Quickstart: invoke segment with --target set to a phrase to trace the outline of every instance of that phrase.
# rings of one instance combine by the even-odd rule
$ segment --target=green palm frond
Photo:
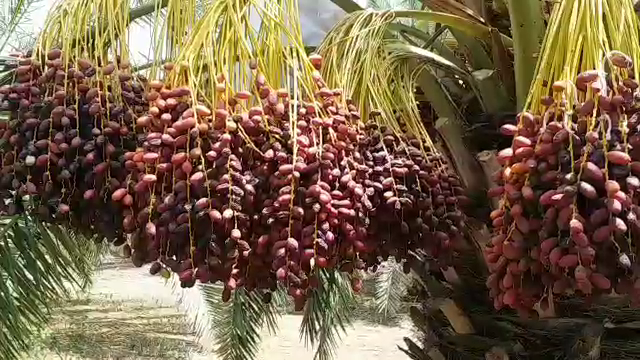
[[[13,48],[19,50],[23,50],[33,44],[35,37],[33,33],[21,28],[23,22],[28,21],[28,16],[36,7],[41,0],[9,0],[0,3],[0,54],[4,53],[5,48],[9,45]],[[12,65],[15,65],[15,60],[2,55],[0,58],[0,86],[8,84],[12,81],[13,77]]]
[[[374,298],[377,312],[381,315],[384,320],[398,314],[403,302],[403,297],[407,294],[407,290],[411,283],[411,276],[404,273],[401,265],[393,261],[389,261],[383,266],[381,266],[375,276],[375,291]]]
[[[9,360],[20,358],[22,354],[30,348],[32,338],[46,325],[50,311],[54,306],[67,299],[76,291],[87,287],[97,264],[95,257],[90,249],[92,241],[83,236],[71,232],[57,225],[42,223],[27,215],[0,218],[0,310],[0,358]]]
[[[12,84],[14,78],[14,74],[13,69],[15,68],[10,65],[9,66],[9,62],[2,62],[2,60],[0,60],[0,86]]]
[[[437,23],[448,26],[452,29],[457,30],[469,36],[475,37],[482,39],[490,40],[491,28],[477,21],[451,14],[436,11],[422,10],[394,10],[389,12],[397,18],[395,19],[408,18],[417,21],[427,21]],[[513,46],[513,41],[509,36],[502,34],[499,35],[507,47]]]
[[[442,70],[462,77],[468,77],[469,75],[467,71],[459,67],[438,54],[422,48],[410,45],[397,41],[387,41],[385,44],[385,48],[396,58],[416,58]]]
[[[74,264],[78,267],[79,271],[77,272],[80,289],[84,290],[88,290],[93,283],[93,276],[95,272],[100,265],[103,258],[108,252],[109,248],[107,243],[100,238],[100,235],[94,234],[91,238],[73,229],[69,229],[60,227],[53,227],[53,231],[57,239],[63,239],[64,242],[70,244],[76,244],[77,251],[69,254]]]
[[[312,346],[316,348],[314,360],[331,360],[334,356],[342,336],[352,324],[353,314],[353,309],[356,305],[356,298],[347,275],[336,271],[323,271],[318,272],[319,286],[311,290],[306,304],[300,329],[300,336],[305,342],[306,346]]]
[[[10,44],[10,41],[15,41],[19,43],[15,48],[22,48],[25,44],[25,39],[28,37],[34,37],[32,33],[22,28],[22,24],[29,21],[29,16],[35,9],[38,4],[42,0],[6,0],[0,3],[0,53],[2,53],[7,45]]]
[[[136,7],[132,10],[130,14],[132,22],[139,22],[153,28],[158,19],[158,11],[163,17],[167,15],[165,9],[168,4],[168,0],[148,0],[146,1],[134,1],[132,5]]]
[[[421,9],[422,5],[422,0],[369,0],[368,5],[372,8],[377,10],[390,9],[413,9],[417,10]]]
[[[230,301],[225,303],[221,300],[223,288],[215,285],[201,285],[199,288],[205,303],[208,316],[207,322],[208,329],[196,329],[197,333],[201,335],[206,331],[210,331],[215,343],[214,353],[222,360],[251,360],[256,359],[260,348],[262,329],[266,327],[271,334],[276,332],[281,309],[286,301],[284,292],[280,290],[273,292],[270,303],[265,303],[261,294],[257,291],[248,291],[244,288],[234,291]]]
[[[358,3],[353,0],[331,0],[332,4],[333,3],[348,13],[356,11],[364,10],[363,9]]]
[[[470,73],[444,58],[428,50],[398,42],[388,41],[384,47],[390,52],[394,67],[405,64],[408,60],[416,61],[412,67],[414,80],[421,85],[423,89],[430,89],[425,95],[432,106],[440,118],[445,118],[454,119],[461,122],[465,122],[461,111],[456,103],[453,99],[448,88],[442,83],[441,76],[437,76],[435,70],[441,70],[453,78],[463,80],[468,91],[473,92],[479,103],[482,108],[486,110],[485,98],[480,94],[476,80]],[[499,93],[496,91],[484,96],[492,96]]]

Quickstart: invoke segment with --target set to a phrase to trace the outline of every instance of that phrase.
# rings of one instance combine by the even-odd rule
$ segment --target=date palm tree
[[[348,13],[334,28],[316,50],[327,57],[362,59],[348,67],[328,70],[327,78],[348,78],[356,101],[372,101],[381,107],[410,114],[408,122],[396,125],[417,127],[416,121],[429,121],[432,126],[430,134],[445,150],[470,189],[480,195],[487,185],[476,179],[481,168],[462,138],[479,127],[467,120],[485,114],[517,111],[524,102],[529,89],[545,24],[544,2],[537,0],[385,0],[370,0],[368,11],[352,0],[330,0]],[[376,302],[379,312],[385,315],[395,313],[411,279],[421,282],[423,305],[411,309],[411,316],[422,340],[418,343],[406,339],[404,350],[411,359],[476,358],[485,355],[487,344],[498,347],[491,355],[501,356],[506,335],[525,338],[531,334],[510,315],[489,321],[493,313],[483,296],[484,288],[482,275],[485,271],[474,242],[470,241],[469,248],[456,267],[458,282],[448,273],[429,269],[429,259],[423,254],[413,254],[410,279],[398,266],[387,267],[376,276]],[[0,313],[0,358],[17,358],[28,346],[28,341],[46,322],[48,310],[68,295],[68,285],[81,289],[89,280],[97,258],[93,240],[56,225],[45,225],[26,214],[4,219],[0,233],[0,279],[0,306],[10,310]],[[220,287],[204,285],[198,288],[204,300],[205,321],[198,322],[198,332],[215,340],[215,352],[224,360],[249,360],[257,357],[262,328],[277,331],[277,318],[286,302],[283,292],[277,292],[270,303],[265,303],[260,295],[244,290],[236,291],[228,304],[220,301]],[[323,271],[319,287],[313,290],[303,312],[300,331],[302,340],[316,348],[316,360],[329,360],[353,318],[350,311],[357,302],[348,280],[339,272]],[[186,12],[201,16],[210,1],[187,1],[182,4],[168,0],[135,1],[128,19],[146,23],[153,37],[153,50],[148,64],[138,64],[140,70],[154,67],[180,50],[180,43],[167,35],[178,30],[167,25],[172,3],[181,5]],[[26,0],[11,0],[4,34],[14,34],[25,13]],[[5,65],[4,81],[11,80],[11,59],[1,58],[0,66]],[[492,328],[481,336],[472,330],[482,323],[491,324]],[[458,323],[452,325],[453,313],[458,313]],[[487,200],[478,195],[480,204],[486,207]],[[471,143],[479,151],[482,145]]]

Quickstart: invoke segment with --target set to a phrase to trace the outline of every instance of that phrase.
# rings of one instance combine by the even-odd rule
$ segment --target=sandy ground
[[[146,269],[132,268],[127,262],[113,261],[105,264],[97,275],[89,295],[67,305],[57,312],[52,326],[42,342],[42,348],[28,358],[49,360],[60,359],[154,359],[158,360],[179,359],[192,360],[217,359],[206,351],[206,344],[199,343],[191,330],[190,322],[184,314],[185,303],[197,303],[200,298],[196,290],[177,294],[163,279],[149,275]],[[348,331],[334,359],[346,360],[407,359],[405,355],[396,348],[403,343],[402,338],[411,334],[407,321],[396,327],[379,326],[357,321]],[[264,332],[259,360],[313,360],[313,351],[305,348],[304,343],[300,341],[298,330],[301,318],[297,315],[283,315],[280,321],[278,334],[274,336]]]

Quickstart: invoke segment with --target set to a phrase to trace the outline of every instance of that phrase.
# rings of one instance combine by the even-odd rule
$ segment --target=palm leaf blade
[[[352,324],[352,310],[356,303],[355,295],[345,274],[341,274],[336,271],[320,271],[318,275],[319,279],[319,287],[311,290],[305,306],[300,329],[300,337],[304,340],[306,345],[316,347],[314,360],[330,360],[334,358],[341,337]]]
[[[468,77],[468,72],[459,67],[454,63],[435,53],[425,49],[400,42],[393,41],[386,44],[385,47],[396,56],[401,57],[414,57],[426,62],[431,65],[464,77]]]
[[[200,289],[206,305],[208,316],[208,327],[212,333],[215,344],[214,352],[223,360],[248,360],[257,359],[261,342],[261,332],[264,326],[271,332],[275,332],[277,328],[277,321],[279,317],[278,301],[272,301],[268,304],[263,302],[262,297],[257,291],[248,291],[244,288],[234,291],[229,302],[225,303],[221,300],[222,294],[222,287],[210,285],[201,285]]]
[[[442,24],[461,31],[470,36],[477,37],[481,37],[489,40],[490,36],[491,28],[480,23],[458,16],[440,12],[424,10],[399,10],[390,12],[397,18],[410,18],[416,20],[420,20],[429,21]],[[500,34],[504,44],[509,47],[513,46],[513,42],[511,38],[503,34]]]
[[[377,312],[382,316],[384,320],[397,314],[402,306],[403,298],[406,294],[411,279],[409,275],[405,274],[399,264],[388,262],[386,266],[380,268],[375,278],[375,303]]]
[[[79,237],[71,238],[67,230],[56,225],[43,224],[27,215],[18,215],[10,218],[5,218],[0,227],[0,305],[2,309],[0,313],[0,358],[9,360],[22,358],[25,352],[29,351],[31,338],[46,326],[50,311],[54,306],[71,295],[73,290],[80,289],[78,279],[88,279],[96,266],[94,257],[83,258],[80,250],[93,246],[87,238]]]

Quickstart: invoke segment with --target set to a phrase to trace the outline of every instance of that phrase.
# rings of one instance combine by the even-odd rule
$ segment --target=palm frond
[[[8,67],[4,66],[0,63],[0,86],[12,84],[14,78],[14,74],[13,70]]]
[[[485,19],[481,18],[482,12],[475,12],[470,8],[466,5],[459,2],[455,0],[424,0],[424,7],[435,11],[457,15],[479,23],[486,24]]]
[[[477,21],[469,19],[448,13],[444,13],[435,11],[421,10],[394,10],[389,12],[397,18],[409,18],[417,21],[422,20],[449,26],[451,29],[455,29],[470,36],[482,39],[490,40],[491,27],[485,25]],[[513,40],[505,34],[499,34],[504,43],[508,47],[513,46]]]
[[[71,233],[59,225],[43,224],[27,215],[19,215],[0,219],[0,309],[0,358],[9,360],[21,358],[22,354],[30,349],[31,339],[46,325],[50,311],[55,305],[69,298],[75,291],[87,286],[91,275],[96,267],[95,257],[86,255],[92,241],[78,234]]]
[[[35,34],[31,31],[27,31],[21,28],[21,24],[29,21],[28,16],[36,7],[41,0],[8,0],[10,1],[0,2],[0,54],[4,53],[7,46],[8,45],[15,50],[21,51],[27,49],[35,42]],[[0,56],[0,86],[10,84],[13,79],[13,68],[16,63],[15,59],[7,56]]]
[[[146,0],[144,1],[135,1],[133,4],[134,8],[131,9],[130,14],[130,21],[135,21],[149,16],[157,10],[166,8],[168,4],[168,0]]]
[[[422,21],[423,27],[418,21],[415,26],[408,26],[404,24],[395,22],[388,25],[389,30],[404,34],[422,42],[421,47],[427,50],[433,49],[437,54],[464,70],[467,66],[463,59],[459,58],[452,49],[457,48],[456,38],[452,36],[448,26],[435,27],[433,23]]]
[[[197,289],[185,289],[180,287],[180,282],[177,276],[169,274],[164,283],[171,288],[176,300],[176,303],[180,311],[185,314],[193,332],[195,335],[200,346],[208,353],[215,353],[219,347],[216,340],[219,335],[217,330],[220,325],[213,322],[214,316],[218,311],[224,311],[228,305],[220,301],[222,289],[211,284],[198,284]],[[288,301],[286,293],[283,289],[279,288],[271,294],[271,303],[258,305],[265,307],[259,310],[264,312],[264,321],[260,328],[266,328],[270,335],[275,335],[278,329],[279,314],[284,312],[288,305]],[[260,297],[257,293],[253,293],[251,299],[254,300]],[[238,346],[244,346],[240,344]]]
[[[385,44],[385,48],[392,52],[394,57],[401,58],[415,57],[435,67],[462,77],[468,77],[469,73],[443,57],[426,49],[410,45],[397,41],[387,41]]]
[[[201,285],[199,289],[206,306],[208,317],[207,325],[208,329],[199,329],[199,335],[209,330],[214,343],[214,353],[222,360],[251,360],[256,359],[260,348],[262,329],[266,327],[271,333],[276,333],[280,311],[285,298],[284,293],[280,290],[273,292],[271,302],[265,303],[259,291],[248,291],[244,288],[236,290],[233,294],[230,301],[225,303],[221,300],[223,287],[212,285]]]
[[[352,310],[356,304],[356,298],[347,275],[336,271],[323,271],[318,272],[319,286],[311,290],[305,307],[300,329],[300,336],[305,342],[305,346],[311,346],[317,348],[313,360],[331,360],[334,356],[342,336],[352,324]]]
[[[95,272],[99,267],[103,258],[108,252],[109,248],[107,243],[100,238],[100,235],[96,234],[91,237],[88,237],[73,229],[60,228],[56,236],[59,238],[63,238],[66,243],[72,244],[76,244],[77,251],[69,254],[74,264],[79,268],[78,279],[81,290],[88,290],[93,283],[93,276]]]
[[[21,23],[29,21],[28,16],[34,11],[37,4],[41,2],[41,0],[7,0],[0,3],[0,53],[2,53],[9,42],[12,41],[24,42],[24,35],[29,33],[21,29]]]
[[[421,9],[422,5],[422,0],[369,0],[368,5],[372,8],[377,10],[392,9],[406,9],[408,10],[413,9],[417,10]]]
[[[353,0],[331,0],[332,4],[333,3],[345,11],[345,12],[350,13],[350,12],[363,10],[363,7],[355,1]]]
[[[132,22],[147,26],[152,30],[158,23],[158,21],[163,21],[166,16],[166,8],[168,1],[164,0],[159,2],[153,1],[144,4],[137,8],[139,10],[145,10],[144,12],[131,12],[135,17]],[[146,13],[151,6],[153,6],[152,12]],[[147,14],[140,15],[145,13]]]
[[[385,266],[381,266],[375,276],[375,288],[374,299],[377,312],[382,316],[383,320],[390,318],[397,314],[402,306],[403,298],[406,294],[408,288],[411,283],[411,276],[404,273],[401,265],[392,261],[388,261]]]

